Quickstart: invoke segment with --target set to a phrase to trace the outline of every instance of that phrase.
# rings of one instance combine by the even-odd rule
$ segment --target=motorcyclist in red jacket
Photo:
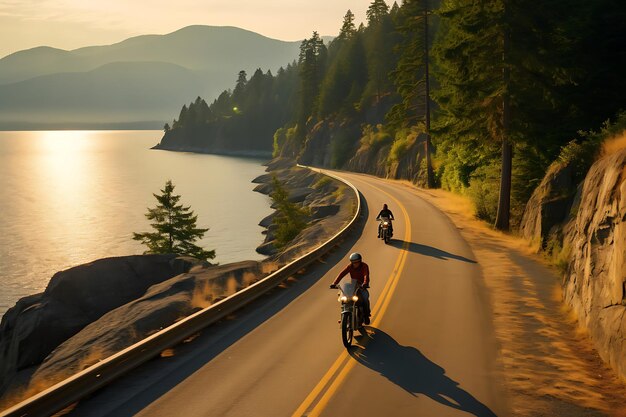
[[[350,255],[350,264],[343,270],[339,274],[330,286],[330,288],[337,288],[337,285],[343,277],[350,273],[350,278],[357,280],[360,285],[357,295],[363,302],[364,316],[364,324],[370,324],[370,317],[371,313],[370,310],[369,293],[367,289],[369,287],[370,277],[369,266],[362,261],[362,257],[360,253],[355,252]]]

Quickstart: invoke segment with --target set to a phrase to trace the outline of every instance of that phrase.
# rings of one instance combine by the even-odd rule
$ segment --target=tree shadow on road
[[[362,346],[354,346],[349,354],[361,364],[377,372],[412,395],[423,394],[443,405],[469,413],[477,417],[497,417],[492,410],[469,393],[460,387],[458,383],[445,375],[445,369],[431,361],[417,349],[411,346],[402,346],[388,334],[379,329],[369,327],[370,333]]]
[[[420,254],[426,256],[428,256],[443,260],[449,260],[447,259],[457,260],[469,263],[477,263],[476,261],[462,256],[453,254],[437,248],[412,242],[409,242],[408,249],[411,252]],[[390,242],[390,245],[399,249],[402,249],[406,242],[402,240],[397,240],[395,239]]]

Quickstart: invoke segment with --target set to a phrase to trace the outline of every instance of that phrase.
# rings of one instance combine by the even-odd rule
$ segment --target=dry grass
[[[463,197],[440,190],[415,190],[416,193],[446,213],[472,248],[482,269],[484,282],[489,292],[495,331],[500,347],[499,361],[511,404],[512,414],[516,416],[561,416],[576,417],[606,415],[613,416],[626,416],[624,402],[626,387],[609,367],[601,361],[594,349],[586,331],[580,327],[573,312],[563,304],[557,271],[543,258],[535,254],[532,245],[520,238],[493,230],[491,226],[474,218],[471,202]]]
[[[613,154],[621,150],[626,149],[626,130],[620,134],[615,136],[604,141],[602,145],[601,155],[602,157]]]
[[[3,396],[0,402],[0,411],[6,409],[15,405],[46,390],[56,384],[72,376],[77,372],[85,369],[99,362],[109,356],[111,352],[108,352],[99,346],[93,346],[87,353],[78,363],[75,372],[74,368],[65,370],[57,373],[44,379],[36,376],[32,379],[28,385],[17,389],[9,394]]]

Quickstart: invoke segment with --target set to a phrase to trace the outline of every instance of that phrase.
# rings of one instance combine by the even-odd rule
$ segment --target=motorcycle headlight
[[[352,295],[352,299],[354,302],[358,301],[358,297],[359,296],[355,295],[353,297]]]
[[[384,222],[384,225],[387,226],[388,226],[388,222]]]
[[[341,296],[340,298],[339,296],[339,301],[343,303],[345,303],[347,301],[347,297],[345,296]]]

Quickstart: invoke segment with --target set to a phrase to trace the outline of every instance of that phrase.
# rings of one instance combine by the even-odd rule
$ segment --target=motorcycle
[[[382,217],[380,220],[379,229],[379,237],[387,244],[388,244],[391,238],[391,223],[390,219],[386,217]]]
[[[363,320],[364,314],[362,305],[359,302],[358,290],[360,286],[358,281],[353,279],[343,279],[338,285],[330,288],[339,288],[338,296],[338,300],[341,304],[341,311],[340,326],[343,344],[348,349],[352,344],[355,329],[359,331],[361,335],[366,335],[366,331],[363,325]]]

